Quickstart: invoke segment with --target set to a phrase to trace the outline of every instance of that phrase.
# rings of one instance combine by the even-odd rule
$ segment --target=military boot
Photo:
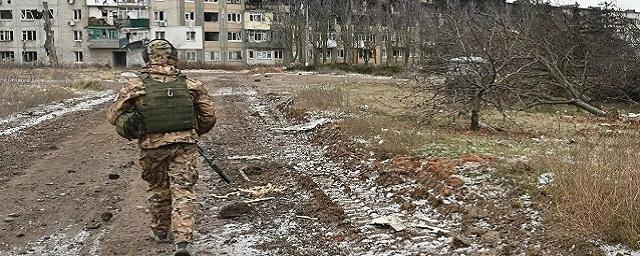
[[[174,255],[175,256],[194,256],[193,249],[191,243],[185,242],[181,242],[176,245],[176,251]]]
[[[166,231],[154,230],[152,229],[150,232],[149,236],[154,240],[159,243],[167,243],[171,241],[171,237],[170,233]]]

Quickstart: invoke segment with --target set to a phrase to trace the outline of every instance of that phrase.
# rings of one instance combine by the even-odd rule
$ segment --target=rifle
[[[232,182],[231,178],[217,165],[213,162],[210,159],[203,148],[199,145],[197,145],[198,149],[198,151],[208,164],[224,181],[229,184]]]

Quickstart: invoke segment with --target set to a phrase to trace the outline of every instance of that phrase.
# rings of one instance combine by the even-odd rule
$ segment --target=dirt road
[[[510,193],[499,178],[492,177],[494,171],[473,160],[460,163],[454,174],[465,183],[464,189],[454,185],[443,195],[432,178],[398,174],[390,161],[349,148],[331,139],[331,128],[316,132],[290,132],[279,129],[296,124],[285,117],[283,110],[290,103],[291,91],[297,88],[360,78],[328,76],[267,75],[253,76],[235,73],[188,73],[192,77],[205,81],[216,102],[219,122],[212,133],[201,138],[201,145],[209,150],[235,180],[232,185],[225,184],[204,165],[200,167],[198,230],[195,246],[199,255],[513,255],[531,252],[558,255],[542,237],[541,215],[528,195]],[[0,255],[164,255],[171,252],[171,245],[158,245],[148,238],[144,185],[141,180],[135,144],[121,139],[104,119],[104,104],[94,110],[69,114],[10,135],[0,136],[0,149],[3,153],[0,163],[0,224]],[[373,218],[395,216],[404,221],[406,229],[400,231],[368,225]],[[264,201],[237,204],[257,197],[240,190],[270,184],[279,191],[264,195]],[[219,214],[224,207],[223,215],[231,215],[232,219],[220,219]]]

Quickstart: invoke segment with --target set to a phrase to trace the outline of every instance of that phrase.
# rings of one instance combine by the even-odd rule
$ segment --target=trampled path
[[[541,230],[539,214],[531,206],[530,197],[509,195],[492,170],[470,162],[455,171],[466,183],[468,194],[474,196],[437,198],[438,202],[463,211],[448,213],[428,200],[408,197],[418,186],[418,180],[405,178],[386,184],[378,182],[384,170],[371,171],[377,160],[347,155],[338,156],[332,153],[334,141],[315,141],[313,132],[284,132],[278,129],[295,124],[284,117],[281,107],[289,102],[291,91],[298,87],[363,78],[293,76],[289,75],[261,76],[259,80],[247,74],[219,73],[193,73],[188,74],[205,82],[216,103],[219,122],[213,132],[201,138],[201,145],[209,151],[236,181],[231,185],[224,184],[206,165],[200,167],[198,229],[196,245],[198,255],[482,255],[521,254],[533,250],[554,255],[535,234]],[[0,136],[0,149],[3,153],[0,163],[0,199],[5,207],[0,208],[0,255],[165,255],[171,252],[171,245],[159,245],[148,238],[144,183],[140,178],[136,145],[118,137],[104,118],[104,104],[92,111],[71,113],[24,130],[11,136]],[[233,219],[219,219],[219,213],[226,206],[257,198],[239,190],[268,184],[283,191],[266,195],[271,199],[247,204],[247,214]],[[406,229],[400,232],[368,224],[373,218],[395,215],[404,222]],[[524,207],[512,210],[513,200],[519,201]],[[411,201],[412,209],[405,209],[403,201]],[[457,242],[458,234],[469,238]]]

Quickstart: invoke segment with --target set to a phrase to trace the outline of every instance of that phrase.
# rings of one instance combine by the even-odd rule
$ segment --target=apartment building
[[[46,38],[43,15],[44,9],[42,1],[10,0],[0,0],[0,60],[21,63],[44,63],[49,60],[43,47]],[[59,61],[65,63],[84,62],[84,46],[73,41],[74,33],[71,28],[79,24],[82,19],[82,13],[74,11],[83,6],[73,0],[48,1],[50,16],[54,33],[54,43]]]

